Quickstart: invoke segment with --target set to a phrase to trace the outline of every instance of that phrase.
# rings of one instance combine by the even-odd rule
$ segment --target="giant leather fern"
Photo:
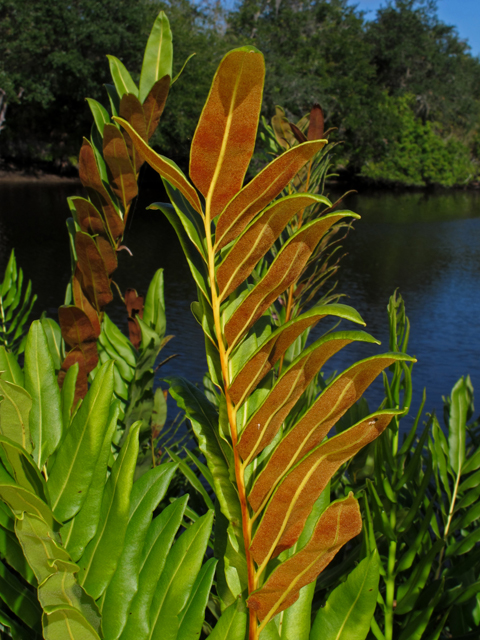
[[[282,197],[282,192],[296,175],[327,142],[323,140],[307,140],[280,155],[249,182],[243,183],[254,149],[264,82],[264,56],[253,47],[242,47],[227,54],[219,66],[192,142],[189,180],[172,161],[154,152],[125,119],[115,118],[133,140],[139,153],[163,177],[172,205],[152,205],[162,210],[176,229],[198,288],[199,300],[191,308],[204,329],[209,374],[221,393],[219,415],[196,388],[181,379],[170,379],[171,392],[190,417],[213,478],[218,506],[215,536],[219,560],[217,591],[223,609],[232,606],[238,619],[233,637],[244,638],[247,616],[238,606],[238,599],[248,602],[248,640],[256,640],[276,615],[297,601],[301,587],[311,583],[346,542],[362,530],[359,505],[352,495],[328,505],[326,489],[335,470],[383,432],[397,411],[392,409],[375,412],[343,433],[325,440],[332,427],[383,369],[408,355],[388,353],[361,361],[336,377],[303,415],[285,432],[284,421],[329,358],[353,341],[377,342],[363,331],[334,331],[319,338],[278,373],[281,358],[298,336],[328,315],[363,324],[356,311],[340,304],[315,307],[277,328],[267,314],[270,305],[296,281],[322,238],[338,220],[359,218],[349,210],[322,214],[298,227],[259,276],[251,277],[257,263],[265,257],[286,225],[307,206],[318,203],[327,209],[332,205],[324,196],[302,193]],[[309,535],[298,543],[304,529]]]

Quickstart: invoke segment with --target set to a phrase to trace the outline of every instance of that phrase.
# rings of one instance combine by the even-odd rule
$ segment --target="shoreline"
[[[31,169],[27,170],[22,170],[16,169],[14,170],[0,170],[0,184],[76,184],[81,185],[81,182],[78,176],[65,176],[53,173],[49,173],[42,170],[35,170]]]
[[[440,185],[416,186],[409,186],[401,183],[389,182],[377,182],[357,176],[347,174],[342,172],[339,176],[327,181],[326,185],[331,188],[353,190],[358,192],[371,191],[418,192],[429,192],[476,191],[480,191],[480,182],[474,182],[467,185],[458,185],[450,187],[444,187]],[[21,184],[82,185],[78,175],[67,175],[33,167],[23,169],[15,167],[4,168],[0,167],[0,184],[10,184],[14,185]],[[152,181],[156,182],[157,175],[153,178],[149,171],[143,182],[147,184]],[[76,173],[75,169],[71,168],[70,173]]]

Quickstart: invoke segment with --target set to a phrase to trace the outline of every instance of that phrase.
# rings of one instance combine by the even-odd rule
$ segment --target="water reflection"
[[[478,294],[480,263],[480,194],[469,192],[427,194],[367,193],[350,197],[346,205],[363,216],[343,244],[348,252],[341,268],[338,289],[349,296],[345,301],[358,309],[367,323],[367,330],[384,343],[377,351],[388,350],[388,324],[386,310],[389,297],[397,287],[405,300],[412,327],[409,353],[419,358],[414,370],[414,406],[418,406],[423,388],[427,386],[427,407],[441,409],[441,395],[448,393],[459,376],[469,373],[480,397],[480,365],[478,349],[480,298]],[[156,269],[162,266],[165,270],[168,331],[177,337],[167,346],[165,355],[179,353],[180,357],[170,361],[160,373],[164,375],[181,374],[199,383],[205,370],[203,336],[190,311],[190,304],[196,297],[196,291],[175,234],[159,211],[145,211],[145,205],[164,198],[157,192],[145,191],[128,228],[125,242],[134,254],[132,258],[124,251],[119,254],[119,268],[114,277],[121,289],[131,286],[143,294]],[[38,314],[45,308],[53,318],[62,301],[70,269],[65,219],[69,215],[65,197],[81,191],[76,185],[10,185],[0,184],[0,273],[5,267],[11,248],[15,247],[19,261],[39,298],[36,309]],[[377,349],[369,345],[352,345],[332,360],[328,370],[340,369],[353,363],[355,359],[372,355]],[[107,310],[113,319],[126,329],[126,314],[118,298]],[[377,384],[368,395],[373,406],[382,400],[381,384]]]
[[[65,223],[68,214],[67,196],[81,194],[80,184],[48,184],[0,183],[0,273],[3,274],[12,248],[15,248],[18,263],[22,268],[27,278],[32,280],[33,289],[39,298],[36,307],[38,314],[45,309],[53,317],[59,305],[63,302],[65,289],[69,276],[70,263],[67,233]]]
[[[405,300],[412,327],[409,352],[419,358],[414,370],[414,405],[418,407],[423,387],[427,386],[427,407],[441,409],[441,395],[448,393],[459,376],[469,373],[480,394],[480,371],[478,343],[480,309],[479,284],[480,256],[480,199],[478,193],[456,192],[433,194],[366,194],[354,197],[349,205],[363,216],[344,244],[350,254],[345,258],[339,280],[339,290],[349,293],[351,304],[359,310],[367,323],[367,329],[388,346],[388,325],[385,311],[389,296],[397,287]]]

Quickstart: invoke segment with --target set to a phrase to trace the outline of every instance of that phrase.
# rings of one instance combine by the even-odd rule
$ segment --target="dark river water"
[[[448,394],[459,376],[469,374],[480,395],[479,328],[480,322],[480,192],[399,193],[382,191],[351,196],[345,204],[362,216],[343,244],[348,254],[344,259],[339,274],[338,291],[347,295],[344,301],[358,309],[367,324],[366,330],[383,342],[382,347],[351,345],[328,364],[327,372],[347,367],[357,359],[388,349],[388,320],[386,310],[389,297],[397,287],[405,300],[412,328],[409,352],[418,358],[413,375],[414,391],[413,406],[418,407],[423,389],[427,389],[426,409],[442,409],[442,395]],[[151,190],[145,190],[127,231],[125,243],[133,252],[133,258],[124,251],[119,254],[120,266],[114,277],[122,289],[133,287],[143,294],[156,269],[164,267],[168,332],[176,335],[165,350],[164,356],[179,353],[161,371],[161,375],[179,374],[199,383],[206,368],[202,333],[188,308],[197,295],[174,232],[160,212],[146,211],[144,206],[163,197]],[[45,309],[50,317],[56,318],[56,309],[63,301],[65,289],[70,273],[70,264],[65,220],[68,215],[66,196],[82,192],[76,185],[0,184],[0,274],[4,271],[11,249],[15,248],[18,261],[39,297],[35,309],[37,316]],[[106,309],[114,321],[126,329],[126,314],[118,298]],[[373,387],[367,396],[373,409],[382,401],[382,386],[380,382]]]

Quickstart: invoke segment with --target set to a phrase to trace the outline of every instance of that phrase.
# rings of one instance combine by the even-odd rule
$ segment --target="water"
[[[388,351],[388,320],[386,308],[390,296],[397,287],[404,299],[411,324],[409,351],[418,361],[413,370],[413,408],[419,407],[424,386],[427,391],[426,409],[442,409],[442,395],[447,395],[460,376],[470,374],[474,386],[480,395],[479,328],[480,324],[480,194],[475,192],[433,193],[381,193],[364,193],[351,199],[349,206],[363,216],[344,244],[348,252],[340,271],[339,290],[349,294],[349,302],[360,312],[367,324],[367,330],[383,342],[382,348]],[[364,347],[355,354],[368,356]],[[375,397],[381,400],[381,392]]]
[[[412,327],[409,352],[418,359],[413,376],[414,390],[413,407],[418,407],[423,389],[427,388],[427,410],[442,408],[441,396],[448,394],[459,376],[470,374],[474,386],[480,392],[479,330],[480,326],[480,194],[475,192],[403,193],[365,193],[350,197],[346,205],[363,216],[343,244],[348,254],[344,259],[340,271],[338,291],[349,295],[344,301],[358,309],[367,324],[366,330],[384,343],[380,348],[370,345],[350,345],[328,364],[327,371],[341,370],[358,359],[388,350],[388,320],[386,310],[390,294],[397,288],[405,300]],[[113,276],[123,292],[127,286],[144,293],[156,269],[164,267],[168,332],[175,335],[163,355],[180,354],[160,369],[159,376],[182,375],[200,383],[206,367],[202,332],[190,312],[190,303],[196,299],[196,291],[174,233],[160,212],[146,211],[144,205],[164,197],[153,190],[145,190],[125,236],[125,243],[133,253],[132,258],[123,250],[119,255],[119,269]],[[4,271],[11,248],[15,247],[17,258],[39,299],[35,308],[37,316],[45,309],[50,317],[55,317],[57,307],[62,303],[70,271],[69,254],[65,220],[68,215],[66,196],[82,193],[78,185],[5,184],[0,183],[0,274]],[[126,314],[118,296],[107,310],[112,319],[126,330]],[[368,395],[372,408],[376,408],[383,398],[381,382],[373,386]]]

